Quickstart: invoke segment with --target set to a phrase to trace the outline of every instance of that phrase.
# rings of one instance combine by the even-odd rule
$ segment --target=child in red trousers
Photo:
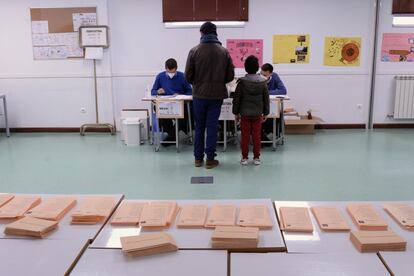
[[[236,117],[236,121],[240,121],[241,133],[241,148],[242,154],[241,165],[248,165],[248,160],[250,137],[251,135],[253,142],[253,151],[254,157],[253,161],[256,166],[261,164],[260,156],[261,144],[261,129],[262,125],[269,113],[269,96],[266,79],[256,73],[259,71],[259,61],[255,56],[251,55],[245,61],[244,66],[247,73],[245,77],[239,78],[233,100],[233,113]]]

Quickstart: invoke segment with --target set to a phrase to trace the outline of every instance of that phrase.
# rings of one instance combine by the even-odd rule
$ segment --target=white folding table
[[[126,276],[133,275],[158,276],[163,275],[186,276],[227,276],[227,251],[222,251],[184,250],[180,251],[141,257],[133,257],[127,256],[119,249],[88,249],[77,264],[70,275],[85,276],[95,275],[104,276],[121,275]]]
[[[414,273],[414,252],[381,252],[379,253],[380,257],[388,268],[393,274],[393,275],[400,276],[412,276]]]
[[[315,218],[309,208],[309,213],[314,227],[314,231],[312,234],[302,233],[295,233],[282,231],[283,236],[287,247],[287,251],[291,253],[345,253],[358,252],[350,240],[350,232],[327,232],[321,230]],[[386,202],[369,202],[371,201],[361,202],[354,201],[346,202],[342,201],[324,202],[290,201],[274,201],[278,216],[279,216],[279,207],[303,207],[326,206],[335,207],[340,211],[350,227],[352,231],[358,230],[346,210],[347,203],[371,203],[381,216],[388,224],[390,229],[395,232],[407,241],[407,250],[414,251],[414,233],[403,229],[384,211],[382,207]],[[410,205],[414,207],[414,202],[403,202]]]
[[[32,275],[37,275],[48,276],[65,275],[79,256],[86,248],[87,244],[85,241],[77,240],[35,240],[13,239],[0,239],[0,265],[1,263],[0,274],[3,275],[23,276]]]
[[[6,95],[4,94],[0,94],[0,99],[2,100],[3,104],[4,116],[5,122],[6,136],[9,137],[10,137],[10,131],[8,123],[8,119],[7,106]]]
[[[263,204],[267,206],[274,225],[271,230],[260,230],[259,244],[257,249],[251,250],[253,251],[272,252],[285,251],[286,249],[279,227],[272,203],[270,199],[249,199],[245,200],[178,200],[176,201],[178,205],[194,204],[204,204],[211,207],[215,204],[232,204],[238,206],[245,204]],[[174,239],[180,249],[212,249],[211,238],[213,231],[212,229],[178,229],[174,223],[168,229],[162,230],[170,234]],[[112,226],[109,221],[102,230],[92,244],[90,248],[121,248],[120,237],[125,236],[139,235],[140,233],[151,232],[150,230],[141,229],[140,227],[130,227]],[[151,202],[144,200],[136,200],[140,202]]]
[[[312,275],[324,276],[341,275],[364,276],[375,276],[390,275],[376,254],[358,254],[354,253],[344,254],[333,253],[327,254],[307,254],[285,253],[230,253],[230,262],[231,266],[230,271],[230,276],[258,276],[281,275],[285,276]]]
[[[77,203],[74,208],[71,209],[59,223],[58,229],[43,239],[54,240],[78,240],[83,242],[90,241],[94,240],[97,235],[102,228],[105,224],[105,222],[100,223],[93,225],[70,225],[71,215],[85,198],[89,196],[98,196],[96,195],[62,195],[44,194],[33,196],[40,196],[42,200],[46,200],[52,197],[64,197],[71,196],[77,199]],[[10,221],[2,221],[0,224],[0,239],[32,239],[34,238],[27,237],[8,235],[4,235],[4,229]],[[119,204],[123,197],[123,195],[118,194],[116,195],[101,195],[104,196],[113,196],[116,200],[117,204]],[[17,196],[20,194],[14,194]]]

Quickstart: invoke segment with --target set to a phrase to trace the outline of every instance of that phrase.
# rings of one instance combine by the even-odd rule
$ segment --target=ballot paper
[[[372,205],[368,204],[348,204],[347,209],[348,213],[349,213],[353,220],[360,230],[388,230],[388,225],[381,217],[377,212]]]
[[[241,226],[257,227],[261,229],[271,229],[273,226],[272,220],[269,214],[268,207],[265,205],[241,205],[240,208],[238,223],[237,224]]]
[[[33,208],[41,203],[41,199],[40,197],[28,196],[16,196],[5,205],[4,206],[0,208],[0,219],[13,219],[23,217],[25,213],[29,210]]]
[[[179,218],[177,222],[177,227],[180,228],[203,228],[205,224],[206,219],[208,210],[208,207],[205,205],[184,205],[186,206],[181,206],[181,209]]]
[[[92,60],[99,60],[103,59],[103,48],[101,47],[86,47],[85,50],[85,59]]]
[[[237,207],[233,205],[214,205],[212,208],[207,220],[205,227],[210,228],[218,226],[234,226],[236,221],[236,217]]]
[[[383,206],[385,210],[399,225],[405,229],[410,231],[414,231],[414,208],[408,205],[409,204],[395,203],[390,203],[388,204],[384,204],[384,206]]]
[[[304,207],[280,207],[279,211],[280,213],[281,230],[288,232],[299,232],[312,233],[314,229],[311,220],[308,210],[308,208]]]
[[[10,194],[0,194],[0,207],[4,206],[6,204],[11,201],[14,197],[14,195]]]
[[[111,222],[112,225],[137,226],[139,222],[141,217],[142,212],[144,208],[148,203],[139,202],[131,201],[122,201],[121,205],[118,207],[115,213]]]
[[[321,206],[317,207],[311,207],[311,210],[317,221],[321,230],[326,231],[349,231],[350,229],[349,225],[347,223],[341,213],[337,208],[333,207],[324,207]]]
[[[212,237],[212,247],[215,248],[225,249],[240,248],[257,248],[258,243],[259,239],[259,228],[255,227],[226,226],[217,226],[214,231]]]
[[[130,256],[143,256],[164,253],[168,252],[177,251],[178,247],[173,239],[169,234],[161,232],[162,233],[147,233],[136,236],[120,237],[123,252]]]
[[[179,209],[176,202],[152,202],[144,207],[139,222],[142,227],[147,228],[164,228],[170,226],[174,220]]]
[[[352,231],[350,235],[350,239],[356,248],[361,252],[368,252],[391,251],[405,251],[406,249],[407,242],[393,232],[388,230],[389,231]]]
[[[49,220],[60,221],[76,204],[76,199],[72,197],[54,197],[46,200],[36,207],[29,211],[26,215],[37,218]]]
[[[71,224],[96,224],[104,221],[111,213],[115,207],[117,202],[116,198],[108,196],[91,196],[84,199],[79,206],[72,215],[72,219]]]
[[[49,234],[52,231],[57,228],[59,222],[29,217],[24,217],[19,220],[7,225],[4,232],[7,235],[11,235],[26,236],[42,238]]]

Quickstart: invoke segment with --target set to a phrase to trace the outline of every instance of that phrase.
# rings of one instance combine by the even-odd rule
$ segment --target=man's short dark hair
[[[208,22],[203,23],[200,28],[200,32],[205,35],[209,34],[213,34],[217,35],[217,28],[215,24],[211,22],[208,21]]]
[[[244,64],[245,69],[248,74],[256,74],[259,69],[259,62],[258,58],[253,55],[251,55],[247,57]]]
[[[169,58],[165,63],[165,68],[171,70],[176,69],[178,68],[177,61],[175,59],[171,58]]]
[[[266,63],[262,65],[261,70],[264,71],[272,73],[273,71],[273,66],[271,64],[267,63]]]

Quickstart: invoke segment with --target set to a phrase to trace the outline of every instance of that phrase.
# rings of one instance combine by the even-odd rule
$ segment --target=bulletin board
[[[35,60],[79,58],[85,57],[83,49],[79,47],[79,38],[78,31],[80,26],[92,26],[97,25],[97,7],[74,7],[70,8],[30,8],[32,33],[33,54]]]

